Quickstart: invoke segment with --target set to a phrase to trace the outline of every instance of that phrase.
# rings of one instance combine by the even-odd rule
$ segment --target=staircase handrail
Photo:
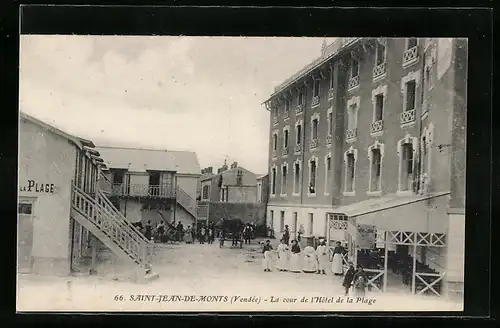
[[[91,197],[79,188],[73,185],[72,204],[74,209],[79,212],[88,220],[107,235],[115,244],[119,245],[122,249],[127,250],[127,254],[135,261],[139,264],[150,265],[150,246],[142,240],[134,233],[123,227],[123,225],[112,212],[106,210],[106,208],[97,204],[96,199]],[[131,243],[127,243],[127,237]]]
[[[176,188],[177,193],[176,197],[178,202],[184,207],[188,210],[190,210],[192,214],[196,216],[197,203],[198,202],[194,199],[181,188],[182,187],[177,186]],[[183,199],[178,197],[180,195],[188,199],[185,201],[191,203],[189,204],[182,204],[182,201],[178,201]],[[189,208],[190,204],[192,208],[190,209],[185,207],[188,206]]]
[[[118,210],[116,208],[106,196],[102,190],[98,189],[97,194],[99,199],[108,206],[109,209],[124,225],[125,226],[131,230],[136,234],[144,241],[151,244],[153,243],[145,237],[142,232],[141,232]]]

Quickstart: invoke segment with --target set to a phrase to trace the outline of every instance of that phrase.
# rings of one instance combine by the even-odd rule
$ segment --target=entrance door
[[[18,205],[18,227],[17,236],[18,240],[17,259],[17,273],[29,273],[32,271],[33,259],[32,255],[33,245],[33,228],[34,208],[35,198],[20,198]]]
[[[293,212],[293,228],[292,226],[293,232],[293,238],[296,239],[297,239],[298,225],[298,214],[297,212]]]

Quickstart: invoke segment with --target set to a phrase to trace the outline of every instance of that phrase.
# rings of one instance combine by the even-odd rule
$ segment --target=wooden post
[[[92,254],[91,265],[91,269],[90,273],[94,275],[97,271],[97,245],[96,238],[92,233],[91,238],[91,250]]]
[[[384,259],[384,274],[383,287],[383,291],[386,292],[387,288],[387,284],[388,276],[387,278],[388,270],[388,239],[388,231],[385,231],[384,234],[384,243],[385,251],[384,249],[385,254]]]
[[[416,284],[416,250],[417,244],[416,240],[417,236],[416,233],[413,233],[413,254],[412,277],[412,294],[415,294]]]

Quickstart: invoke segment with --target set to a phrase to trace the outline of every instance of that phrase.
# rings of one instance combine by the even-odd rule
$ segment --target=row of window
[[[417,148],[416,139],[408,135],[397,143],[397,150],[399,157],[398,192],[410,192],[415,189],[422,190],[424,185],[414,186],[414,156]],[[384,144],[377,141],[368,148],[369,170],[369,182],[368,193],[376,194],[381,192],[382,188],[382,165],[384,154]],[[351,146],[344,154],[344,195],[350,196],[355,194],[357,150]],[[428,155],[431,144],[429,132],[425,129],[421,140],[420,175],[424,178],[428,176],[428,172],[430,165],[430,160]],[[313,156],[308,162],[308,196],[315,196],[317,185],[318,159]],[[296,196],[300,194],[301,186],[301,163],[298,158],[293,164],[293,195]],[[328,196],[331,183],[331,154],[325,155],[325,168],[324,193]],[[288,188],[288,163],[284,163],[281,167],[281,178],[280,195],[286,196]],[[279,174],[279,168],[274,164],[271,170],[271,196],[277,195],[277,178]],[[425,183],[424,179],[420,179],[420,183]]]
[[[332,226],[339,230],[347,230],[347,218],[345,215],[328,213],[325,215],[324,228],[324,236],[327,237],[327,230]],[[303,229],[302,224],[299,228],[298,221],[298,212],[292,212],[292,221],[290,231],[293,234],[300,232],[302,234],[313,235],[314,229],[314,213],[308,213],[307,230]],[[281,235],[285,230],[285,211],[280,211],[280,219],[279,232]],[[270,216],[269,225],[274,229],[274,210],[270,210]]]
[[[417,86],[419,82],[419,72],[415,71],[410,73],[401,80],[404,102],[404,107],[400,117],[401,126],[405,127],[415,123],[415,112],[417,99],[416,94]],[[372,121],[370,127],[370,134],[375,137],[381,135],[384,129],[383,121],[385,102],[387,95],[387,85],[381,85],[372,91],[373,115]],[[347,128],[345,138],[348,143],[355,141],[357,136],[357,130],[358,124],[357,119],[360,106],[360,97],[351,97],[347,103]],[[311,116],[311,139],[310,148],[313,149],[318,146],[318,136],[320,113],[316,113]],[[302,147],[302,120],[298,120],[295,125],[296,136],[294,152],[299,153]],[[330,107],[327,116],[328,127],[326,141],[327,146],[331,145],[332,139],[332,131],[333,117],[332,110]],[[283,127],[283,155],[287,155],[289,147],[289,126]],[[278,139],[278,130],[273,130],[273,157],[277,157]],[[434,85],[429,82],[429,89]]]

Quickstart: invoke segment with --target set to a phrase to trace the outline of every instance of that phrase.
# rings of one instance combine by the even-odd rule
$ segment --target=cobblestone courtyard
[[[159,279],[147,284],[136,284],[129,281],[113,280],[111,276],[55,277],[45,277],[30,275],[20,275],[18,282],[18,311],[172,311],[273,311],[302,310],[327,311],[369,311],[392,310],[415,311],[421,310],[446,311],[461,310],[462,305],[432,297],[420,297],[404,294],[368,292],[364,301],[371,299],[371,304],[353,298],[353,303],[347,304],[334,302],[340,297],[344,300],[340,277],[329,275],[322,275],[273,271],[264,273],[262,269],[260,246],[255,242],[251,245],[244,245],[242,249],[229,247],[219,248],[218,242],[212,245],[198,244],[163,245],[158,249],[157,262],[154,268],[160,275]],[[197,301],[188,302],[172,299],[173,294],[183,298],[189,297]],[[139,295],[152,295],[148,297],[141,297],[141,301],[130,301]],[[310,301],[306,304],[299,302],[304,296]],[[325,302],[320,302],[313,297],[323,297]],[[240,296],[237,300],[232,302],[234,296]],[[200,296],[212,296],[203,300]],[[276,302],[271,302],[271,297],[275,300],[280,299]]]

